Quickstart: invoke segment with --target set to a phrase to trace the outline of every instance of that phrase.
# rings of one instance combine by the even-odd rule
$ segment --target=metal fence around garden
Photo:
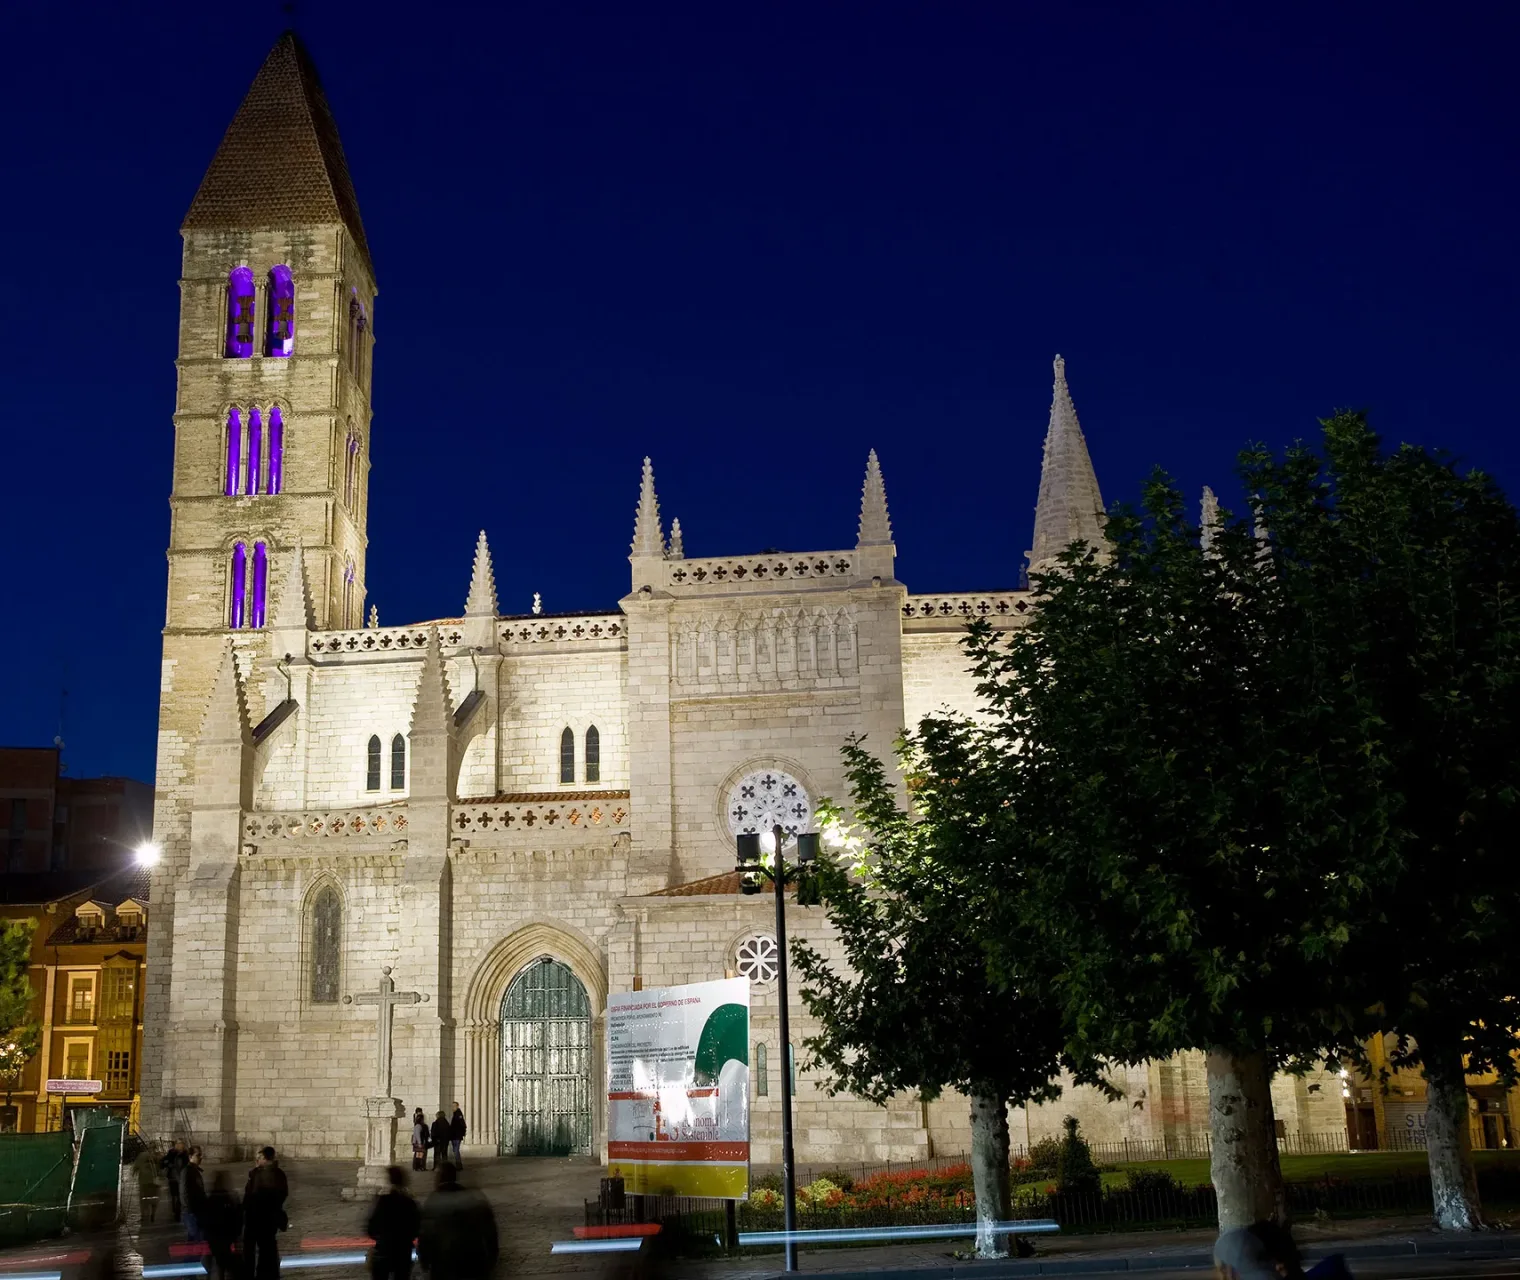
[[[1066,1231],[1086,1233],[1214,1227],[1217,1222],[1217,1198],[1212,1185],[1108,1189],[1090,1193],[1048,1193],[1043,1180],[1015,1187],[1012,1207],[1014,1219],[1053,1219]],[[1327,1179],[1286,1184],[1290,1215],[1298,1220],[1429,1215],[1433,1203],[1429,1176],[1412,1174],[1365,1180]],[[682,1197],[629,1197],[620,1205],[602,1200],[584,1204],[587,1226],[658,1223],[657,1249],[667,1254],[698,1255],[723,1252],[728,1210],[725,1201]],[[870,1207],[797,1205],[796,1226],[803,1231],[844,1228],[925,1226],[976,1220],[971,1191],[956,1194],[951,1204],[929,1207],[887,1194]],[[1520,1169],[1493,1169],[1480,1172],[1480,1193],[1486,1205],[1494,1208],[1520,1206]],[[745,1202],[736,1207],[737,1230],[744,1232],[781,1230],[783,1223],[781,1208]],[[927,1163],[896,1165],[894,1173],[929,1169]],[[941,1169],[960,1163],[944,1158]]]

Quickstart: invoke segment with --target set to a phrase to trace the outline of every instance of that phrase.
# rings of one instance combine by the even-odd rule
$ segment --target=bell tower
[[[157,758],[155,837],[163,852],[154,876],[147,998],[153,1005],[143,1063],[142,1103],[158,1118],[173,1103],[163,1069],[163,1026],[169,1013],[175,888],[189,866],[190,814],[198,736],[230,640],[246,682],[299,548],[315,626],[332,629],[363,625],[375,279],[360,212],[336,125],[310,56],[292,31],[272,47],[226,131],[184,219],[168,570]]]

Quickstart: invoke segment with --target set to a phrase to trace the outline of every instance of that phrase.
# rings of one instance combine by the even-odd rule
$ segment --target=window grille
[[[406,741],[403,735],[398,733],[392,738],[391,749],[390,788],[394,791],[404,790],[406,785]]]
[[[337,889],[329,884],[320,889],[313,903],[311,933],[311,1000],[317,1004],[332,1004],[338,1001],[340,955],[341,903]]]
[[[367,746],[366,791],[379,791],[381,783],[381,741],[378,735],[372,735]]]
[[[562,732],[560,746],[560,783],[573,783],[575,779],[575,744],[573,730],[567,726]]]
[[[599,732],[595,725],[588,727],[585,736],[585,769],[584,778],[587,783],[595,783],[600,781],[600,765]]]

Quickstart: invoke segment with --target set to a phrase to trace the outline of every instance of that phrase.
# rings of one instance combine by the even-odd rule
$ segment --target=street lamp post
[[[741,892],[748,894],[760,893],[763,872],[760,856],[767,837],[773,862],[770,872],[775,900],[775,928],[777,948],[777,991],[779,1010],[779,1029],[782,1055],[781,1086],[781,1126],[785,1246],[785,1271],[798,1271],[795,1235],[795,1168],[793,1135],[792,1058],[789,1024],[788,975],[785,914],[785,888],[789,872],[782,852],[788,834],[777,824],[769,833],[740,834],[737,838]],[[797,835],[797,872],[817,860],[818,836],[811,832]]]

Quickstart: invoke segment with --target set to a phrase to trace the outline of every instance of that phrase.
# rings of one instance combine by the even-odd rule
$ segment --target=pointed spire
[[[238,674],[233,647],[229,641],[225,649],[200,728],[200,742],[205,743],[251,743],[251,727],[243,688]]]
[[[666,554],[666,558],[672,560],[681,560],[685,559],[683,536],[679,519],[677,516],[672,522],[669,544]]]
[[[868,458],[859,517],[857,546],[892,545],[892,535],[882,474],[876,450],[871,449]]]
[[[1054,392],[1044,450],[1032,548],[1028,554],[1031,569],[1049,568],[1072,542],[1081,539],[1094,548],[1102,548],[1104,509],[1097,480],[1067,384],[1064,359],[1057,354],[1054,361]]]
[[[471,581],[465,607],[465,616],[486,616],[495,617],[498,605],[492,565],[486,534],[482,529],[478,537],[473,560]]]
[[[411,720],[410,732],[414,738],[420,735],[439,734],[447,735],[452,723],[453,712],[443,671],[437,627],[431,627],[429,634]]]
[[[1206,554],[1211,550],[1220,522],[1219,506],[1216,495],[1210,486],[1204,485],[1202,492],[1200,519],[1200,547]]]
[[[665,547],[651,459],[646,456],[643,461],[643,467],[639,502],[637,508],[634,535],[631,552],[635,556],[663,556]]]
[[[271,630],[312,630],[315,625],[304,569],[304,553],[302,544],[299,538],[291,554],[291,561],[270,626]]]
[[[248,230],[341,223],[349,230],[367,266],[369,253],[357,201],[335,122],[309,54],[293,32],[287,31],[274,45],[245,96],[205,174],[183,224],[183,229]]]
[[[379,625],[377,605],[371,604],[369,612],[367,625],[369,629],[377,629]]]

